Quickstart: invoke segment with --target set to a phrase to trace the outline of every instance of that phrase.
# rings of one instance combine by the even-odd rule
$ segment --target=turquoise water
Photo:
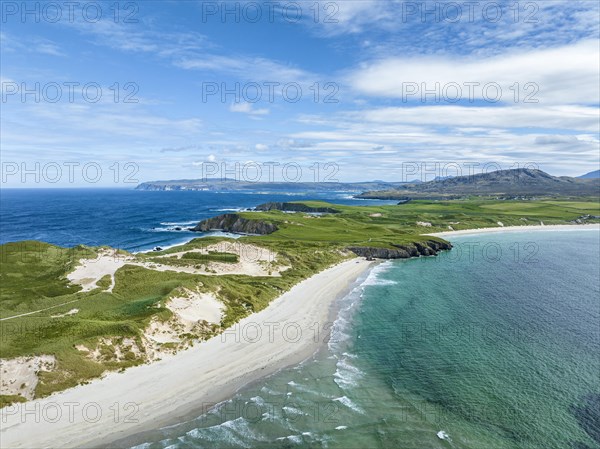
[[[480,448],[501,449],[600,448],[600,235],[594,231],[560,231],[467,236],[453,239],[455,249],[438,257],[383,263],[337,304],[340,309],[331,340],[315,358],[260,381],[198,419],[162,430],[145,448],[218,448],[241,447],[280,448]]]

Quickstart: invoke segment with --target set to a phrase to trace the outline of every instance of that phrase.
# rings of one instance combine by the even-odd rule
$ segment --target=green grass
[[[196,267],[200,268],[200,267],[208,265],[212,262],[231,263],[235,263],[239,262],[239,258],[236,254],[211,251],[207,253],[191,252],[184,253],[179,259],[175,256],[165,257],[151,257],[146,259],[154,263],[173,266]]]
[[[181,259],[156,257],[196,249],[203,249],[220,242],[251,243],[277,255],[277,264],[292,266],[278,277],[253,277],[238,275],[213,276],[154,270],[127,264],[116,272],[113,292],[105,291],[110,284],[108,275],[98,282],[99,288],[87,293],[70,284],[66,276],[82,258],[95,258],[99,249],[80,246],[68,249],[33,241],[0,245],[0,319],[53,307],[49,310],[0,322],[0,353],[3,358],[49,354],[57,358],[57,370],[42,373],[35,394],[39,397],[88,381],[108,370],[117,370],[145,362],[129,352],[122,361],[111,360],[111,347],[100,347],[105,358],[97,362],[86,357],[75,346],[97,347],[100,339],[130,337],[139,341],[143,331],[153,319],[167,320],[171,315],[164,302],[183,288],[217,293],[226,306],[221,328],[229,326],[251,313],[264,309],[274,299],[302,280],[352,255],[344,250],[349,246],[385,247],[433,239],[419,234],[446,231],[450,225],[456,230],[498,226],[499,221],[505,225],[566,224],[585,215],[600,215],[598,199],[566,201],[501,201],[474,199],[466,201],[416,201],[396,206],[334,206],[341,213],[316,216],[299,213],[288,214],[277,211],[240,214],[248,219],[267,220],[276,224],[280,230],[270,235],[242,237],[238,240],[213,237],[197,239],[180,246],[162,251],[135,255],[138,259],[173,265],[205,265],[213,261],[236,263],[239,256],[218,251],[207,254],[187,253]],[[56,318],[51,317],[74,309],[80,310],[77,314]],[[327,202],[303,202],[310,206],[331,207]],[[417,227],[417,221],[432,223],[432,227]],[[2,397],[2,404],[21,399]],[[200,335],[189,335],[190,339],[207,337]]]
[[[105,290],[109,288],[112,282],[112,279],[110,275],[106,275],[100,279],[96,284],[97,286],[103,290]]]
[[[23,396],[17,395],[0,395],[0,408],[7,406],[14,403],[22,402],[26,402],[27,400]]]
[[[213,251],[207,253],[209,254],[197,253],[186,253],[182,255],[182,259],[190,259],[195,261],[210,262],[214,262],[235,263],[239,262],[239,258],[236,254]]]

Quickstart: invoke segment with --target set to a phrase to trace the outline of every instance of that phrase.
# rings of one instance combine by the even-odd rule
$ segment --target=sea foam
[[[364,411],[355,403],[349,398],[346,395],[339,397],[332,400],[339,402],[348,408],[364,415]]]

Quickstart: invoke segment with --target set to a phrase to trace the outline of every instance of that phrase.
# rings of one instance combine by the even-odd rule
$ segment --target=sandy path
[[[454,237],[464,235],[471,235],[493,233],[518,232],[539,231],[560,231],[583,230],[596,230],[600,231],[600,224],[584,224],[580,225],[551,225],[519,226],[513,226],[499,227],[452,231],[446,231],[437,233],[423,234],[437,237],[444,238]]]
[[[35,311],[25,313],[4,318],[0,318],[0,321],[3,321],[34,314],[49,310],[56,308],[79,301],[79,299],[75,299],[77,300],[74,300],[63,303],[46,308],[37,310]]]
[[[3,448],[92,447],[112,442],[147,430],[152,431],[162,426],[182,421],[185,417],[196,416],[198,411],[232,396],[236,390],[253,381],[310,357],[321,345],[326,337],[327,322],[330,307],[336,297],[345,293],[354,281],[371,266],[372,262],[354,259],[330,268],[300,283],[271,303],[268,308],[245,319],[222,334],[192,348],[154,363],[132,368],[122,373],[110,373],[105,378],[51,396],[47,398],[4,408],[0,412],[1,425],[0,436]],[[316,329],[322,330],[317,337]]]

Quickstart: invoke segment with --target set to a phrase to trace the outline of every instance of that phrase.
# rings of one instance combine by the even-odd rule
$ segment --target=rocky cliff
[[[270,234],[274,232],[278,229],[276,225],[271,223],[258,220],[252,220],[244,218],[236,214],[224,214],[204,220],[194,227],[189,229],[192,231],[203,232],[218,230],[228,232],[243,234],[248,234],[261,235]]]
[[[358,247],[348,247],[349,250],[362,257],[382,259],[402,259],[423,256],[434,256],[443,250],[449,250],[453,247],[449,242],[441,242],[432,240],[401,245],[392,245],[396,248]]]
[[[279,211],[294,212],[317,213],[339,213],[339,211],[333,208],[327,207],[312,207],[301,203],[279,202],[269,202],[256,206],[256,210],[260,211],[281,210]]]

